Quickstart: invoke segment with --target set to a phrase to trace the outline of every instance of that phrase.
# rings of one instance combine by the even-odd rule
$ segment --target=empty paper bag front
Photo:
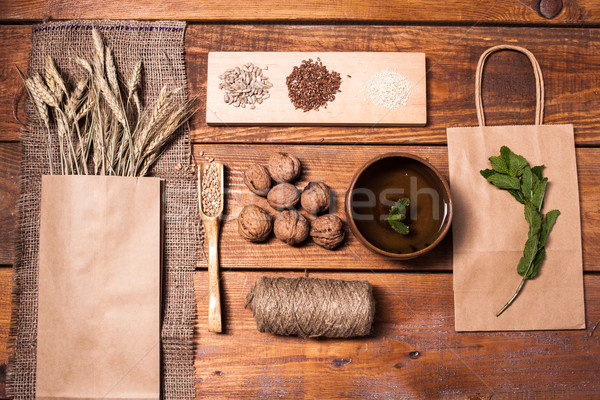
[[[161,194],[161,179],[155,178],[88,176],[43,176],[41,201],[36,399],[69,399],[158,400],[160,396]]]
[[[540,66],[531,52],[519,47],[501,45],[489,49],[481,56],[477,70],[476,85],[476,104],[479,127],[447,129],[450,181],[455,209],[453,225],[453,261],[455,316],[456,331],[579,329],[585,328],[581,236],[579,198],[573,129],[573,125],[543,125],[544,86]],[[544,165],[543,175],[549,179],[543,202],[542,212],[558,209],[560,214],[545,246],[546,257],[534,279],[526,280],[523,289],[509,308],[497,318],[497,313],[511,297],[522,281],[516,267],[522,257],[529,230],[524,213],[524,207],[505,190],[499,190],[480,175],[480,171],[490,167],[489,157],[499,155],[501,146],[506,146],[530,162],[531,166]],[[528,56],[532,63],[536,80],[537,105],[535,125],[486,126],[481,98],[481,82],[484,63],[489,54],[502,49],[521,51]]]

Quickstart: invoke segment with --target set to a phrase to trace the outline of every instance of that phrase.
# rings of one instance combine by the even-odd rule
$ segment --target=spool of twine
[[[369,335],[375,312],[375,303],[370,282],[364,281],[350,281],[310,278],[278,278],[262,277],[252,288],[247,296],[246,307],[250,305],[259,331],[272,333],[278,335],[297,335],[303,337],[346,338]]]

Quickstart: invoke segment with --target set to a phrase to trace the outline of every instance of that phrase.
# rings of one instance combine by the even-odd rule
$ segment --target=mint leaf
[[[548,236],[554,225],[557,219],[560,214],[560,210],[552,210],[547,213],[541,227],[541,232],[539,244],[539,247],[542,248],[545,246]]]
[[[409,227],[405,224],[399,221],[395,220],[388,220],[389,223],[392,228],[397,232],[403,235],[408,235],[409,233]]]
[[[395,214],[391,215],[388,215],[390,216],[385,219],[389,221],[392,220],[397,221],[401,221],[405,220],[406,216],[405,214]]]
[[[512,151],[506,146],[502,146],[500,150],[501,157],[505,160],[505,161],[508,166],[510,161],[510,156],[512,153]]]
[[[537,276],[540,266],[544,259],[546,254],[545,249],[543,246],[537,253],[530,270],[525,277],[525,279],[531,279]]]
[[[541,227],[542,223],[542,218],[540,214],[537,210],[530,202],[525,205],[525,217],[530,226],[529,236],[536,235],[540,232]]]
[[[518,274],[524,277],[527,271],[529,265],[525,257],[523,255],[519,261],[517,268]]]
[[[517,155],[511,152],[509,160],[509,174],[516,177],[521,175],[524,169],[528,164],[527,160],[523,156]]]
[[[395,203],[390,212],[390,216],[394,215],[399,214],[403,211],[409,206],[410,202],[411,201],[407,198],[401,198]]]
[[[520,176],[524,168],[528,163],[525,158],[512,152],[507,146],[502,146],[500,150],[501,156],[505,162],[508,168],[508,174],[513,177],[517,177]]]
[[[541,210],[545,193],[546,187],[549,178],[545,178],[541,180],[534,186],[533,193],[531,201],[534,206],[535,206],[537,210]]]
[[[520,261],[518,265],[518,272],[524,279],[528,279],[527,277],[528,273],[537,253],[538,247],[538,239],[537,235],[529,237],[525,245],[523,256]]]
[[[489,160],[494,171],[495,171],[502,174],[508,174],[509,170],[506,162],[502,157],[498,156],[493,156],[489,158]]]
[[[542,180],[543,178],[542,172],[545,167],[544,165],[540,165],[532,168],[531,169],[532,172],[535,177],[537,177],[538,180]]]
[[[405,212],[406,208],[410,205],[410,200],[407,198],[400,198],[394,205],[390,211],[389,215],[386,219],[392,228],[397,232],[403,235],[409,234],[409,227],[401,221],[405,220],[406,217]]]
[[[526,200],[520,190],[509,189],[508,192],[518,201],[523,204],[527,203],[526,202]]]
[[[495,173],[494,170],[490,169],[486,169],[484,170],[480,170],[480,174],[487,180],[487,178]]]
[[[521,179],[521,191],[523,195],[526,200],[531,200],[533,189],[533,174],[530,168],[526,166],[523,171]]]
[[[494,173],[486,179],[495,186],[501,189],[513,189],[520,190],[520,182],[518,178],[510,176]]]

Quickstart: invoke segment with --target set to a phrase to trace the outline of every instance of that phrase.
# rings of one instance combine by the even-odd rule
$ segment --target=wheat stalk
[[[76,121],[78,120],[77,116],[78,114],[77,110],[83,102],[82,101],[83,94],[87,87],[88,82],[88,78],[79,81],[74,91],[69,95],[65,108],[66,113],[70,121]]]
[[[120,92],[116,68],[113,56],[110,48],[106,47],[105,52],[106,67],[106,71],[109,83],[112,90],[115,95],[120,97]]]
[[[35,85],[35,90],[37,95],[47,104],[52,107],[57,108],[60,106],[58,101],[50,90],[46,85],[40,75],[36,74],[33,78],[33,82]]]
[[[54,61],[51,56],[47,55],[45,62],[45,73],[46,81],[48,84],[49,89],[50,89],[59,102],[62,98],[63,94],[67,95],[68,93],[66,86],[56,67]]]
[[[133,70],[132,75],[129,81],[127,86],[128,88],[128,102],[130,98],[131,99],[133,94],[138,91],[141,81],[142,65],[141,61],[138,61]]]
[[[98,30],[95,27],[92,31],[92,37],[94,46],[96,50],[96,55],[93,61],[95,66],[98,71],[102,71],[102,75],[104,72],[104,68],[105,62],[104,55],[105,57],[104,45],[103,41]]]
[[[195,97],[184,102],[183,105],[178,106],[174,105],[168,117],[158,131],[159,133],[150,143],[140,158],[136,171],[140,176],[144,176],[162,153],[166,144],[172,139],[175,132],[194,114],[197,109],[197,98]]]
[[[32,79],[26,79],[24,75],[17,66],[17,71],[21,78],[40,117],[44,123],[46,127],[48,135],[48,158],[50,174],[53,174],[52,147],[52,141],[50,129],[50,123],[48,110],[45,104],[41,98],[36,92],[35,84]]]
[[[78,56],[74,59],[87,73],[87,77],[78,81],[77,85],[70,91],[57,69],[53,59],[47,56],[45,67],[45,80],[39,73],[28,79],[19,71],[36,110],[48,131],[48,154],[51,174],[53,173],[52,162],[52,146],[51,117],[56,121],[56,134],[60,147],[61,169],[63,174],[88,174],[88,163],[92,162],[94,174],[143,176],[156,161],[179,127],[188,120],[196,110],[196,98],[186,101],[179,101],[176,95],[182,88],[173,90],[163,87],[153,105],[143,109],[139,96],[142,79],[143,63],[137,62],[131,73],[130,79],[124,83],[123,93],[118,80],[119,75],[111,49],[106,46],[98,30],[94,28],[92,35],[95,52],[91,62]]]
[[[87,71],[89,75],[93,75],[93,69],[90,63],[86,60],[82,58],[76,56],[75,61]]]

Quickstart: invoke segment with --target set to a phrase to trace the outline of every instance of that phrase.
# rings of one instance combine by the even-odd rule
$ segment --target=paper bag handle
[[[540,66],[534,55],[528,50],[519,46],[507,45],[497,45],[486,50],[481,56],[477,66],[475,84],[475,96],[477,115],[479,126],[485,126],[485,117],[483,107],[481,92],[481,88],[484,64],[489,55],[497,51],[507,49],[523,53],[528,57],[532,64],[534,72],[536,87],[536,100],[535,123],[537,125],[541,125],[543,121],[544,101],[544,82]]]

